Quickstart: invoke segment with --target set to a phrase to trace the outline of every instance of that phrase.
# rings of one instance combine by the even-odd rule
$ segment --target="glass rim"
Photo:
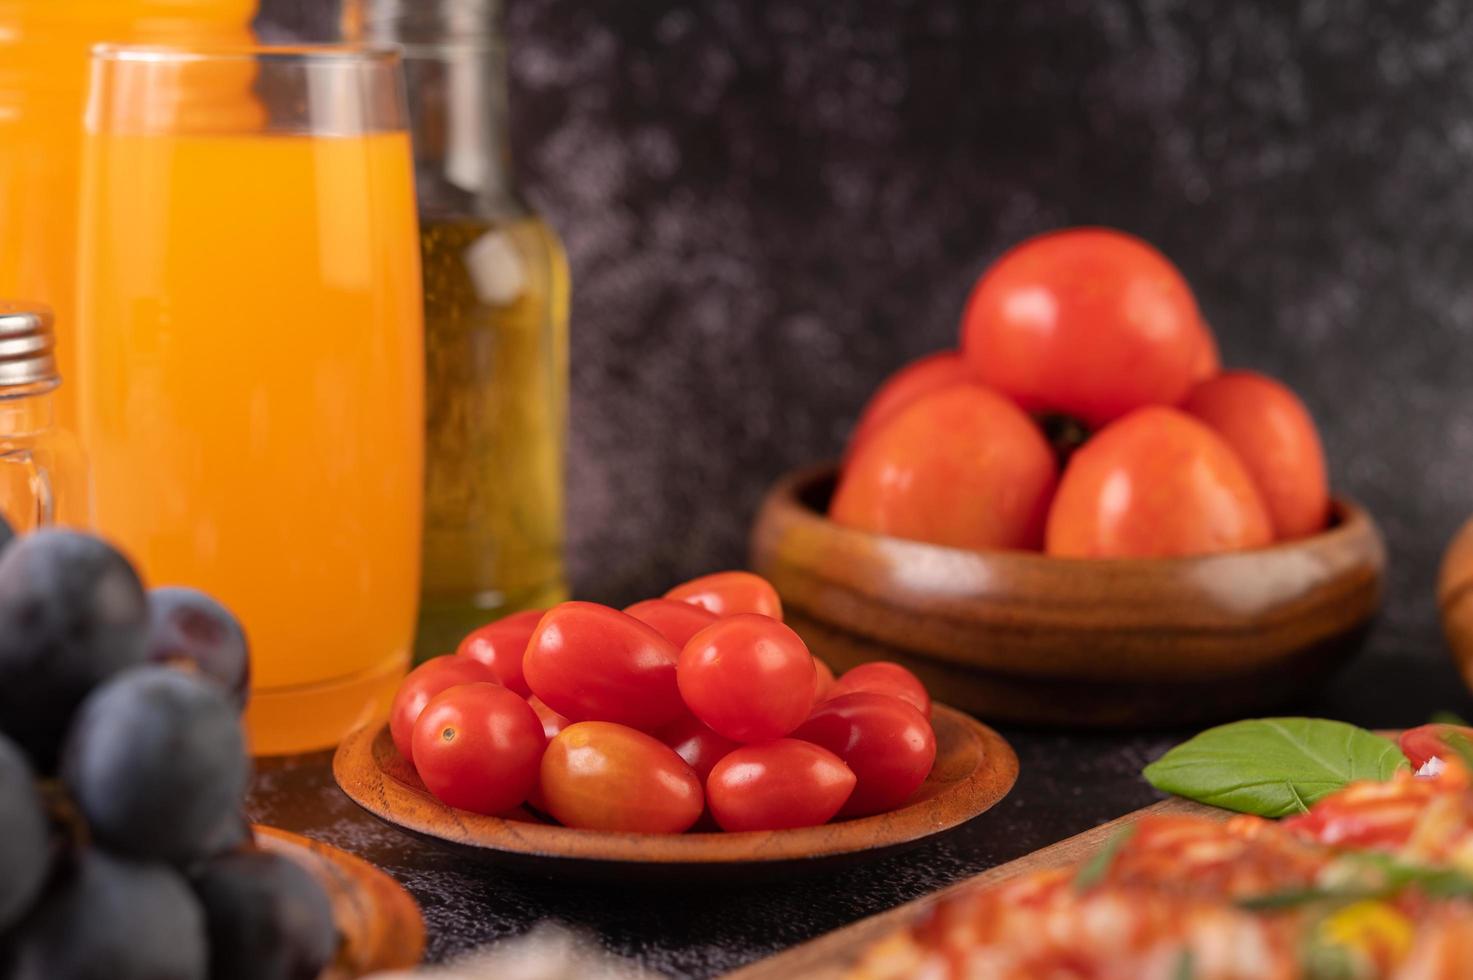
[[[389,64],[402,60],[401,45],[370,42],[347,42],[343,43],[255,44],[188,46],[181,45],[98,43],[90,48],[90,59],[100,62],[158,64],[227,61],[233,60],[290,63],[334,63],[370,65]]]

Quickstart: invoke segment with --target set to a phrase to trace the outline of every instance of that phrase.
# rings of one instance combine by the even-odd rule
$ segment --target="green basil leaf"
[[[1218,807],[1273,818],[1304,812],[1312,803],[1356,780],[1384,780],[1409,763],[1394,742],[1352,725],[1330,720],[1302,718],[1276,718],[1241,721],[1210,729],[1172,749],[1144,770],[1145,778],[1158,789]]]

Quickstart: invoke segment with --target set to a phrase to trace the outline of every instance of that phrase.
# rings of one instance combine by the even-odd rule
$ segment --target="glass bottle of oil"
[[[499,28],[498,0],[345,0],[344,33],[349,39],[398,42],[404,49],[420,202],[425,309],[428,426],[421,609],[415,656],[420,659],[452,651],[465,632],[501,616],[567,598],[562,553],[569,280],[558,235],[521,199],[511,172],[507,142],[505,55]]]

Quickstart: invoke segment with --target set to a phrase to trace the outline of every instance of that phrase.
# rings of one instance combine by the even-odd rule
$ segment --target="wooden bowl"
[[[257,847],[286,857],[306,868],[327,892],[342,942],[336,961],[319,980],[348,980],[378,972],[411,968],[420,962],[425,944],[425,932],[420,912],[412,897],[390,877],[370,864],[337,848],[274,828],[257,825],[252,828]]]
[[[1447,549],[1441,566],[1437,588],[1439,609],[1444,633],[1466,686],[1473,691],[1473,520],[1469,520],[1460,529]]]
[[[932,708],[938,751],[932,774],[907,806],[892,812],[810,828],[769,832],[658,834],[612,833],[573,829],[545,822],[527,810],[496,818],[447,807],[426,790],[412,767],[399,755],[384,724],[358,730],[341,742],[332,767],[338,784],[358,805],[391,824],[514,869],[540,874],[608,878],[630,883],[643,881],[708,883],[715,879],[758,879],[802,873],[873,858],[947,831],[986,811],[1006,795],[1017,778],[1018,762],[1013,750],[995,731],[960,712],[939,704]]]
[[[1380,606],[1386,558],[1381,536],[1369,514],[1350,501],[1336,498],[1331,528],[1313,537],[1251,551],[1179,559],[1117,560],[1059,559],[1028,552],[972,551],[904,540],[839,526],[825,517],[837,472],[832,464],[790,474],[771,489],[752,531],[752,568],[772,581],[784,600],[786,621],[837,671],[877,658],[902,662],[951,703],[994,721],[1109,728],[1197,725],[1270,708],[1320,678],[1354,652]]]

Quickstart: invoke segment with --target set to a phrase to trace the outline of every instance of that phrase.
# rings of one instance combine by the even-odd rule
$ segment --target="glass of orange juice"
[[[192,585],[216,595],[241,617],[252,646],[253,690],[247,721],[256,754],[282,754],[331,746],[350,730],[383,712],[407,663],[416,611],[423,467],[423,343],[418,232],[401,65],[392,48],[326,46],[205,49],[102,47],[94,51],[84,150],[78,267],[78,408],[80,437],[91,464],[96,528],[130,553],[152,585]]]

